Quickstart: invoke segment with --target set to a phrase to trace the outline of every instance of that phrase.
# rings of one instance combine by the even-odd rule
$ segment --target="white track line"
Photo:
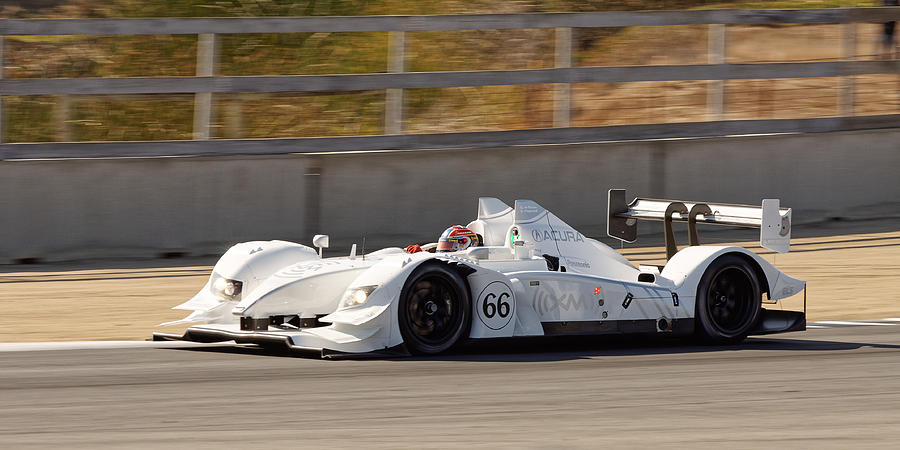
[[[808,324],[808,327],[813,326],[820,327],[854,326],[895,326],[899,323],[888,322],[868,321],[820,321],[818,322],[813,322]]]
[[[180,341],[73,341],[69,342],[36,342],[14,343],[0,343],[0,352],[43,351],[102,349],[152,348],[179,348],[201,346],[218,345],[216,344],[208,344]],[[233,345],[233,342],[228,345]]]

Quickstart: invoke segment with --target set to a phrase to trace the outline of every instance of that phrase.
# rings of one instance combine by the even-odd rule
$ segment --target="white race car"
[[[348,353],[392,352],[436,355],[467,339],[537,336],[642,333],[697,335],[714,343],[737,343],[752,334],[805,330],[805,282],[789,277],[756,254],[738,246],[698,246],[696,222],[761,228],[761,246],[781,253],[789,250],[791,210],[779,207],[779,200],[763,200],[761,207],[753,206],[640,199],[626,203],[624,190],[610,190],[608,235],[631,242],[636,238],[636,220],[664,220],[668,261],[664,266],[635,266],[609,246],[583,235],[531,200],[517,200],[512,208],[496,198],[479,198],[477,218],[466,226],[480,236],[483,245],[452,253],[408,252],[399,248],[388,248],[358,256],[354,245],[348,256],[322,258],[322,250],[328,247],[328,236],[316,235],[313,248],[284,241],[255,241],[233,245],[216,264],[207,284],[196,296],[174,308],[194,311],[186,318],[175,323],[206,322],[189,327],[183,335],[154,333],[154,340],[177,339],[202,342],[229,341],[320,352],[323,357]],[[771,304],[804,291],[804,311],[762,309],[763,293]],[[691,245],[677,252],[670,222],[689,222]]]

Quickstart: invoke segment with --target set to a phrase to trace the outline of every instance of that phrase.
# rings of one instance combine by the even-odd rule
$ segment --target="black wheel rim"
[[[711,282],[707,294],[706,305],[708,316],[715,327],[719,329],[723,334],[740,334],[748,325],[748,319],[753,317],[753,309],[757,308],[754,289],[750,278],[741,267],[734,266],[724,268],[717,273]]]
[[[417,340],[426,345],[438,346],[443,344],[456,333],[463,318],[463,314],[458,299],[458,294],[451,281],[436,275],[430,275],[417,280],[411,287],[406,306],[409,329]]]

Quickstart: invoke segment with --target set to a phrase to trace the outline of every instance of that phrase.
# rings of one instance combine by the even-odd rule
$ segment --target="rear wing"
[[[699,245],[695,223],[703,223],[744,227],[760,229],[760,246],[780,253],[789,252],[791,228],[791,208],[780,208],[780,199],[763,199],[761,206],[712,203],[688,202],[669,200],[637,198],[626,204],[626,193],[624,189],[610,189],[608,200],[608,236],[628,242],[634,242],[637,237],[637,220],[665,221],[665,234],[667,258],[671,258],[677,251],[671,221],[689,222],[690,245]]]

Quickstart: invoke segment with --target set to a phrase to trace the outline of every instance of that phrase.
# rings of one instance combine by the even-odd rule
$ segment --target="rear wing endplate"
[[[637,198],[626,204],[626,193],[624,189],[610,189],[608,200],[608,236],[628,242],[634,242],[637,237],[637,220],[665,221],[665,234],[667,258],[671,258],[677,251],[671,221],[689,222],[690,245],[699,245],[696,223],[703,223],[744,227],[760,229],[760,246],[782,254],[789,251],[791,230],[791,208],[780,208],[780,199],[763,199],[761,206],[712,203],[689,202],[669,200]]]

